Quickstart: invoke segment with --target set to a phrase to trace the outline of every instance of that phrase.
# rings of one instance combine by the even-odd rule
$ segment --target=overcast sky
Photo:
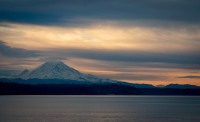
[[[162,84],[176,83],[185,84],[193,84],[200,85],[200,1],[198,0],[0,0],[0,70],[15,69],[13,70],[33,69],[38,66],[47,61],[62,60],[68,65],[82,72],[119,80],[137,83],[150,83],[155,85]]]

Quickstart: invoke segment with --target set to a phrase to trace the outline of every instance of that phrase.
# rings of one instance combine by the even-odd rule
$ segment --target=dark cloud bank
[[[0,0],[0,21],[6,21],[23,23],[40,24],[60,25],[65,24],[73,25],[82,24],[88,24],[94,21],[110,20],[113,21],[138,21],[145,20],[145,22],[153,20],[156,21],[174,21],[193,24],[194,22],[199,24],[200,20],[200,13],[199,15],[200,7],[200,0]]]
[[[182,76],[180,77],[176,77],[179,78],[183,78],[196,79],[200,79],[200,76]]]
[[[13,58],[25,58],[34,57],[38,57],[39,55],[39,51],[25,50],[27,49],[16,48],[8,46],[5,42],[1,41],[0,42],[0,57],[1,55],[3,56]]]
[[[11,47],[6,44],[5,42],[1,41],[0,42],[0,55],[11,58],[29,58],[33,57],[33,58],[37,57],[40,58],[40,61],[57,60],[65,60],[68,58],[73,58],[71,57],[87,59],[98,60],[113,62],[126,62],[147,63],[161,63],[176,64],[174,65],[170,65],[175,68],[177,67],[181,68],[185,68],[200,69],[200,64],[199,59],[200,61],[200,56],[197,52],[183,53],[158,53],[160,52],[154,53],[151,52],[133,51],[115,50],[116,51],[104,50],[99,50],[69,49],[56,49],[43,51],[29,50],[18,48]],[[156,67],[164,67],[166,66],[159,65]],[[156,66],[152,64],[151,64],[154,68]]]
[[[199,59],[200,61],[200,56],[197,52],[183,53],[175,53],[177,52],[169,53],[162,53],[156,52],[156,53],[145,51],[147,52],[139,51],[131,51],[117,50],[111,51],[107,50],[90,50],[72,49],[59,49],[57,50],[47,52],[47,53],[51,52],[52,53],[50,54],[55,53],[65,56],[64,55],[72,57],[78,57],[91,59],[98,60],[114,61],[133,62],[153,62],[160,63],[158,62],[165,63],[186,64],[195,64],[200,65]]]

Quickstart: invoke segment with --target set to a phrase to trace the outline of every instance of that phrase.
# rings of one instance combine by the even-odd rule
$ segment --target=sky
[[[108,78],[125,81],[133,83],[146,83],[156,85],[164,85],[173,83],[184,84],[189,84],[200,85],[200,1],[198,0],[0,0],[0,73],[5,71],[12,70],[34,69],[43,63],[47,61],[61,60],[70,66],[84,73],[91,74]]]

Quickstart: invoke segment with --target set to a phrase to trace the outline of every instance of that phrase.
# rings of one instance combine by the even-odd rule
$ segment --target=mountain
[[[50,82],[53,83],[53,80],[58,82],[55,83],[69,83],[70,80],[70,83],[75,83],[75,81],[79,83],[100,83],[123,83],[121,82],[109,79],[103,78],[98,77],[90,74],[84,74],[75,69],[72,68],[60,61],[55,61],[53,62],[47,62],[43,64],[37,68],[31,71],[25,70],[20,73],[20,74],[15,77],[16,78],[24,79],[24,80],[37,79],[37,81],[39,81],[44,80],[46,84],[48,81],[52,81]]]
[[[82,76],[82,74],[78,71],[64,64],[63,62],[58,61],[56,62],[47,62],[43,64],[39,67],[35,69],[31,72],[30,73],[27,78],[30,79],[36,78],[39,79],[71,79],[76,80]]]
[[[65,95],[69,94],[72,95],[76,94],[79,95],[137,95],[135,94],[144,95],[200,95],[200,87],[192,85],[187,85],[171,84],[164,87],[156,87],[150,84],[136,84],[130,83],[109,79],[98,77],[93,75],[87,74],[82,73],[77,70],[70,67],[60,61],[56,61],[54,62],[47,62],[43,64],[37,68],[31,71],[27,70],[28,69],[24,70],[11,78],[5,77],[0,79],[0,95],[7,95],[5,94],[14,95],[26,95],[24,94],[33,95],[56,95],[54,94]]]
[[[200,86],[193,85],[187,84],[170,84],[166,86],[163,88],[168,88],[181,89],[199,89],[200,87]]]
[[[24,79],[28,76],[29,73],[29,70],[26,69],[24,70],[18,75],[16,76]]]
[[[166,86],[164,85],[157,85],[154,87],[160,88],[164,88]]]
[[[150,84],[133,84],[135,83],[131,84],[136,88],[154,88],[156,87]]]

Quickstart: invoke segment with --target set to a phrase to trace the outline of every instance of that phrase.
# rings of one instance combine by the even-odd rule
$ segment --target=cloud
[[[49,48],[51,49],[60,48],[71,49],[69,48],[89,49],[123,50],[127,50],[138,51],[138,50],[146,52],[166,52],[164,53],[173,52],[185,53],[192,52],[199,52],[200,40],[200,29],[197,27],[181,27],[177,28],[177,27],[170,28],[142,27],[133,25],[128,27],[121,26],[117,25],[98,25],[98,24],[88,27],[83,28],[81,27],[65,27],[39,26],[8,23],[4,23],[0,30],[0,35],[1,39],[5,40],[11,45],[19,48],[23,48],[35,50],[35,49],[44,50]]]
[[[200,65],[199,59],[200,61],[200,55],[195,53],[196,52],[186,53],[179,53],[175,52],[169,53],[164,53],[143,51],[127,50],[119,50],[121,49],[115,50],[110,50],[84,49],[53,49],[55,50],[50,50],[45,53],[49,54],[53,55],[51,54],[58,55],[56,54],[63,55],[63,57],[72,57],[89,59],[98,60],[112,61],[131,62],[143,62],[165,63],[184,64],[195,64]]]
[[[36,51],[39,56],[39,61],[58,60],[64,60],[73,58],[82,59],[86,59],[98,61],[115,62],[123,62],[132,66],[135,64],[141,67],[158,68],[170,68],[193,69],[200,69],[200,62],[199,64],[200,57],[199,50],[200,42],[200,30],[195,27],[165,28],[154,28],[135,26],[126,27],[122,26],[102,26],[96,25],[89,27],[85,28],[79,27],[60,27],[38,26],[22,24],[4,23],[6,24],[2,24],[2,28],[0,32],[1,39],[5,40],[9,45],[13,47],[31,51]]]
[[[176,77],[179,78],[183,78],[196,79],[200,79],[200,76],[182,76],[180,77]]]
[[[10,0],[0,0],[0,15],[1,21],[19,22],[23,23],[40,24],[61,25],[65,24],[72,25],[90,24],[93,21],[105,21],[109,20],[114,21],[138,21],[145,20],[144,24],[150,20],[158,21],[175,21],[187,23],[198,23],[199,25],[200,20],[200,16],[198,12],[200,7],[200,1],[196,0],[113,0],[68,0],[58,0],[54,1],[50,0],[20,0],[16,1]]]
[[[16,0],[0,0],[0,39],[5,41],[0,41],[0,69],[32,69],[46,61],[53,60],[62,60],[71,66],[83,72],[104,76],[115,79],[126,80],[141,83],[156,81],[159,85],[162,80],[164,84],[173,83],[189,83],[200,84],[196,81],[199,76],[200,62],[200,28],[200,1],[196,0]],[[176,78],[178,76],[183,76],[182,79]]]
[[[0,41],[0,55],[12,58],[23,58],[38,57],[39,55],[39,51],[25,50],[27,49],[16,48],[8,46],[7,43],[6,43],[2,41]]]
[[[133,74],[125,73],[118,73],[116,74],[104,74],[100,76],[102,76],[114,79],[121,80],[134,80],[132,79],[137,80],[152,80],[157,81],[162,80],[166,80],[169,78],[165,76],[157,76],[159,75],[155,76],[157,75],[142,74],[135,74],[131,73]]]
[[[63,56],[58,54],[56,55],[51,56],[47,54],[46,55],[44,54],[44,56],[39,59],[40,61],[47,62],[47,61],[61,61],[61,60],[67,60],[66,56]],[[59,55],[59,56],[58,55]]]
[[[15,76],[19,74],[21,72],[17,70],[0,70],[0,78],[10,77],[11,76]]]

